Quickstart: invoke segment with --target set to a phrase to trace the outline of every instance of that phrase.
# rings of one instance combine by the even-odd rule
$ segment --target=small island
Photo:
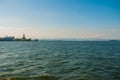
[[[29,38],[26,38],[25,34],[24,33],[22,38],[16,38],[13,36],[0,37],[0,41],[38,41],[38,39],[31,40],[33,39]]]
[[[115,42],[116,42],[120,41],[120,40],[110,40],[108,41]]]

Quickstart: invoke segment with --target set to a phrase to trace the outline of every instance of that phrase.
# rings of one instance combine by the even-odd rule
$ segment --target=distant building
[[[23,34],[23,38],[21,39],[25,40],[26,39],[25,34]]]
[[[7,37],[9,36],[1,38],[0,37],[0,41],[13,41],[15,39],[12,35],[12,38],[11,36]]]
[[[0,41],[39,41],[37,39],[33,40],[30,38],[26,38],[25,34],[24,33],[22,38],[16,38],[13,36],[1,37],[0,36]]]

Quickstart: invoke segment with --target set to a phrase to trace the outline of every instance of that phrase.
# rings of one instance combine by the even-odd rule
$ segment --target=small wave
[[[22,77],[10,78],[0,79],[1,80],[59,80],[59,78],[55,76],[44,75],[44,76],[31,77]]]

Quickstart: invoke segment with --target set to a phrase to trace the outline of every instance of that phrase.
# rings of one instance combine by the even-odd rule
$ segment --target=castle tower
[[[24,33],[23,36],[23,40],[27,39],[26,38]]]

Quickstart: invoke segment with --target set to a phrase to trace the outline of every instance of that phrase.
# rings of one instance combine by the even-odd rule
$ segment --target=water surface
[[[0,80],[120,80],[120,42],[104,41],[40,41],[36,42],[0,42]]]

